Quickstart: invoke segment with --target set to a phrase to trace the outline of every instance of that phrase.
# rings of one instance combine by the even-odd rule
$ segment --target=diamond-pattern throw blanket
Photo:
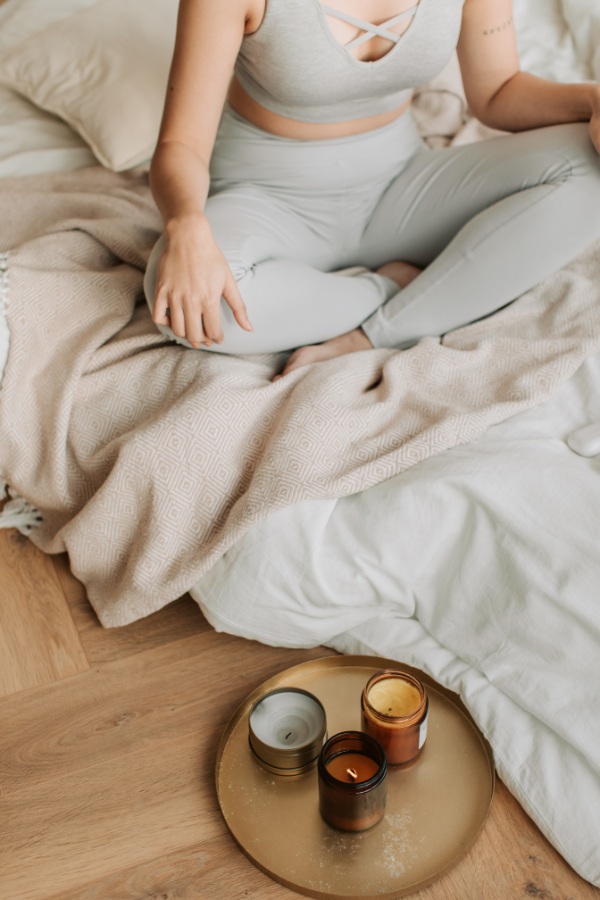
[[[270,379],[282,362],[282,356],[239,357],[189,350],[165,341],[152,324],[142,293],[143,270],[161,225],[143,171],[118,175],[96,168],[63,175],[6,180],[1,183],[0,251],[8,252],[6,313],[10,330],[10,352],[0,394],[0,476],[40,511],[42,521],[30,538],[47,553],[67,552],[104,626],[121,626],[160,608],[189,589],[248,528],[277,509],[310,497],[339,496],[363,490],[445,449],[473,440],[491,425],[550,397],[587,356],[600,348],[600,245],[595,246],[533,291],[491,317],[439,339],[432,336],[406,352],[374,349],[301,369],[273,384]]]

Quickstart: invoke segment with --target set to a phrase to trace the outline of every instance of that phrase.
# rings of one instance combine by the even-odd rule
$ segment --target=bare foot
[[[387,277],[397,283],[400,288],[405,288],[420,274],[422,270],[410,264],[400,261],[392,261],[382,266],[377,270],[377,274]]]
[[[373,349],[372,344],[360,327],[350,332],[320,344],[302,347],[292,353],[282,373],[274,377],[273,382],[297,368],[317,362],[326,360],[357,351]],[[376,273],[389,278],[397,283],[400,288],[404,288],[416,278],[422,270],[410,264],[400,261],[392,261],[379,268]]]
[[[313,363],[330,359],[350,353],[365,350],[373,349],[372,344],[360,327],[350,332],[320,344],[302,347],[293,352],[289,358],[283,372],[272,379],[275,381],[297,368]]]

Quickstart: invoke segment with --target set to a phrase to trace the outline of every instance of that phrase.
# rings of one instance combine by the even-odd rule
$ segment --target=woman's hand
[[[231,308],[237,322],[244,330],[252,331],[245,306],[236,283],[223,254],[215,241],[206,218],[200,214],[168,223],[165,230],[167,245],[158,265],[155,299],[152,319],[155,323],[169,326],[176,336],[187,339],[197,349],[203,342],[208,348],[213,343],[221,344],[224,338],[220,318],[220,305],[222,296]]]

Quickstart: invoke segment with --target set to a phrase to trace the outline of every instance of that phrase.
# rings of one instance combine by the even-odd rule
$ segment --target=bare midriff
[[[410,99],[397,109],[390,112],[344,122],[328,123],[309,123],[285,117],[270,111],[254,100],[242,87],[234,76],[230,86],[228,98],[231,107],[240,115],[252,124],[265,131],[278,136],[298,140],[325,140],[359,134],[383,127],[401,116],[410,106]]]

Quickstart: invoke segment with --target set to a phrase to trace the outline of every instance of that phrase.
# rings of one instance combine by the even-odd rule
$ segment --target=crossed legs
[[[233,186],[210,198],[205,209],[216,240],[225,254],[248,309],[255,333],[245,333],[239,328],[225,303],[221,303],[225,341],[215,350],[230,353],[269,352],[322,343],[293,356],[302,363],[364,347],[409,347],[425,335],[440,335],[490,313],[518,297],[574,257],[600,235],[600,160],[589,138],[586,124],[556,126],[447,150],[417,153],[368,208],[362,212],[345,197],[291,196],[246,185]],[[343,279],[332,272],[348,265],[363,265],[375,271]],[[153,277],[159,252],[155,251],[145,286],[150,304],[154,301]],[[337,338],[360,328],[362,337],[346,346]],[[393,260],[403,260],[411,269],[385,266]],[[334,348],[321,344],[336,338]]]

